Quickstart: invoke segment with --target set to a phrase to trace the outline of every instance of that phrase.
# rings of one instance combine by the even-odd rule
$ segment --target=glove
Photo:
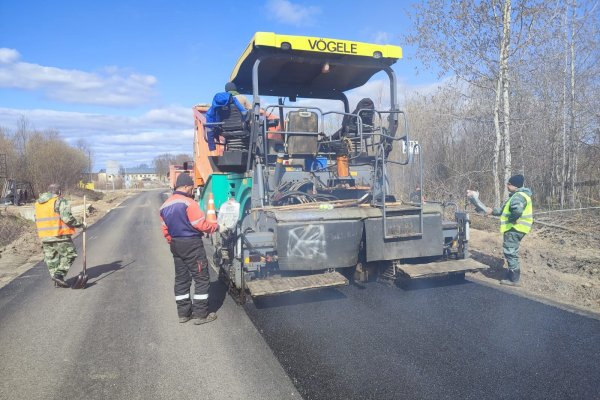
[[[218,229],[219,233],[223,235],[227,233],[229,230],[224,224],[220,224]]]

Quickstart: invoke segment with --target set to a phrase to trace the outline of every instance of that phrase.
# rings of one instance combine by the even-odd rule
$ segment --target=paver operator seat
[[[214,150],[218,146],[224,146],[223,154],[219,156],[211,156],[211,161],[216,170],[223,172],[242,172],[246,167],[249,148],[249,142],[250,132],[247,120],[247,116],[248,112],[232,94],[226,92],[218,93],[214,96],[212,105],[206,114],[207,118],[206,125],[208,129],[207,140],[210,150]]]
[[[332,139],[337,140],[344,138],[349,139],[350,148],[350,152],[357,155],[361,150],[359,132],[358,124],[359,126],[358,118],[348,115],[344,115],[342,122],[342,127],[331,136]],[[375,132],[374,121],[375,110],[373,101],[369,98],[363,98],[358,103],[352,114],[361,117],[362,131],[363,135]],[[362,139],[366,142],[369,137],[364,135]]]

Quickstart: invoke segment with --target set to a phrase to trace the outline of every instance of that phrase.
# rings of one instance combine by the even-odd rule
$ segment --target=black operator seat
[[[362,123],[362,133],[372,133],[374,129],[374,114],[375,114],[373,101],[369,98],[364,98],[360,100],[352,114],[360,116]],[[342,124],[343,128],[345,125],[349,137],[354,137],[358,135],[358,119],[347,115],[345,115]]]
[[[245,117],[234,102],[234,96],[230,96],[228,104],[222,106],[217,109],[217,113],[222,124],[219,129],[220,129],[221,133],[225,138],[232,137],[246,136],[250,134],[247,126]]]
[[[369,98],[363,98],[358,103],[352,114],[354,115],[344,115],[341,128],[332,135],[330,139],[338,140],[344,137],[354,138],[358,136],[358,119],[354,116],[357,115],[361,117],[363,133],[372,133],[374,130],[374,114],[375,114],[373,101]]]

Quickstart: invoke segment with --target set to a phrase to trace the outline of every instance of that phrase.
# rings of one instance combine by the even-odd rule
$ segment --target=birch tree
[[[500,51],[500,70],[499,79],[502,90],[503,102],[503,130],[501,134],[504,145],[504,182],[507,182],[512,173],[511,149],[510,132],[510,111],[509,88],[509,68],[508,64],[509,60],[511,22],[511,0],[505,0],[503,9],[502,22],[503,30]],[[508,197],[508,191],[505,186],[504,191],[504,198]]]
[[[499,205],[501,198],[499,190],[500,152],[504,151],[504,178],[506,182],[512,171],[510,144],[510,92],[511,60],[519,57],[521,51],[530,43],[538,9],[538,1],[523,0],[513,7],[511,0],[498,1],[490,0],[477,2],[473,0],[430,0],[416,5],[412,16],[414,33],[406,36],[406,42],[417,45],[416,55],[429,67],[439,67],[440,76],[451,73],[472,85],[486,89],[495,96],[493,115],[495,136],[493,177],[494,183],[495,203]],[[510,28],[512,20],[518,27],[517,31]]]

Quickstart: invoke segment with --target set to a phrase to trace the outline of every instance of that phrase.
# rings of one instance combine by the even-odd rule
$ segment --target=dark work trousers
[[[504,233],[503,242],[503,251],[505,258],[507,262],[509,271],[516,272],[520,272],[519,251],[521,241],[525,235],[525,233],[519,232],[513,229],[512,229]]]
[[[210,279],[206,254],[202,243],[202,239],[198,237],[193,237],[189,238],[172,238],[170,248],[174,259],[175,269],[175,283],[174,288],[178,314],[181,317],[191,316],[196,317],[205,318],[208,313]],[[195,284],[195,289],[192,300],[190,291],[192,278]]]

